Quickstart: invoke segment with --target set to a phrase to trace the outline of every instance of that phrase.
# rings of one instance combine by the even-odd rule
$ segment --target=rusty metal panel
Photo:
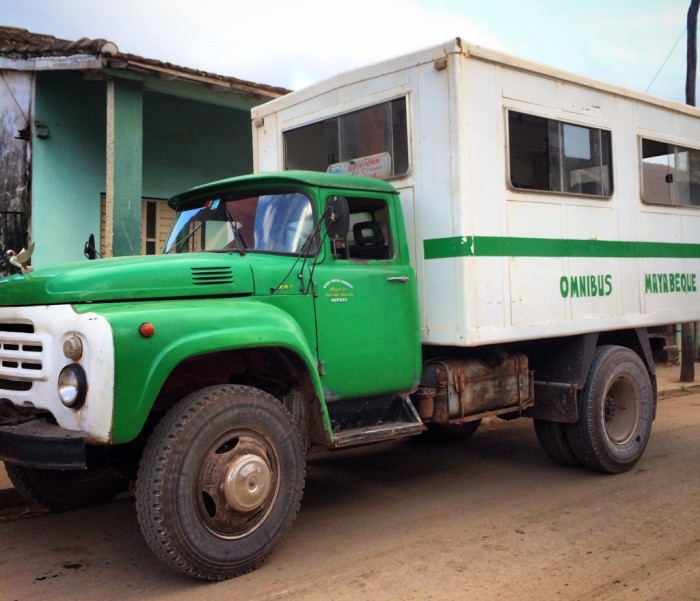
[[[529,370],[527,356],[523,354],[513,354],[502,358],[498,363],[488,363],[479,359],[448,359],[429,362],[425,365],[421,385],[414,397],[418,405],[421,416],[424,420],[444,423],[464,421],[490,413],[501,413],[505,410],[520,412],[533,404],[533,381],[532,374]]]

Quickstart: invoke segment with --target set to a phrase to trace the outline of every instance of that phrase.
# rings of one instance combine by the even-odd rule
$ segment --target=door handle
[[[389,277],[388,276],[387,281],[395,283],[408,283],[409,279],[407,276],[395,276],[393,277]]]

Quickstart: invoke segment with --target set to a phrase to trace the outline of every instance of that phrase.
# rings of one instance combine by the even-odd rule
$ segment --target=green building
[[[41,267],[84,258],[84,244],[94,234],[96,249],[104,256],[159,253],[173,215],[165,201],[171,195],[204,182],[252,171],[250,108],[285,94],[288,90],[186,68],[120,52],[114,43],[101,39],[68,41],[11,27],[0,27],[0,272],[6,274],[15,270],[6,260],[7,249],[17,251],[35,242],[32,266]]]

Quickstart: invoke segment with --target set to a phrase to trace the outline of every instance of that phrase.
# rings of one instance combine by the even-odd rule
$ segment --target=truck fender
[[[575,423],[578,419],[577,398],[584,387],[598,346],[614,344],[631,349],[641,358],[649,374],[653,389],[654,398],[656,398],[656,383],[655,368],[646,327],[633,329],[604,332],[595,332],[581,335],[532,342],[527,348],[530,364],[535,373],[535,406],[523,413],[533,418],[565,423]]]
[[[314,355],[299,325],[292,316],[280,309],[260,302],[251,302],[239,299],[229,301],[215,300],[194,304],[184,301],[164,302],[155,307],[152,303],[137,307],[131,306],[129,312],[104,312],[115,330],[116,383],[112,443],[130,442],[140,433],[163,385],[170,373],[185,360],[217,352],[256,348],[273,347],[286,349],[298,356],[305,366],[319,402],[322,423],[330,439],[331,426]],[[145,322],[152,323],[155,333],[150,339],[138,334],[139,325]]]

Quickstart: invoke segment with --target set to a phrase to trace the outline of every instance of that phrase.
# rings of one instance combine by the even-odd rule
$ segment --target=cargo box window
[[[383,179],[404,175],[409,168],[406,101],[404,97],[284,132],[285,154],[285,168],[368,176]]]
[[[511,186],[515,189],[544,191],[571,194],[607,197],[612,194],[612,170],[611,135],[609,131],[544,118],[513,111],[508,112],[509,137],[509,166]]]
[[[691,149],[649,139],[642,139],[642,194],[644,201],[648,203],[687,206],[700,206],[700,150]]]

